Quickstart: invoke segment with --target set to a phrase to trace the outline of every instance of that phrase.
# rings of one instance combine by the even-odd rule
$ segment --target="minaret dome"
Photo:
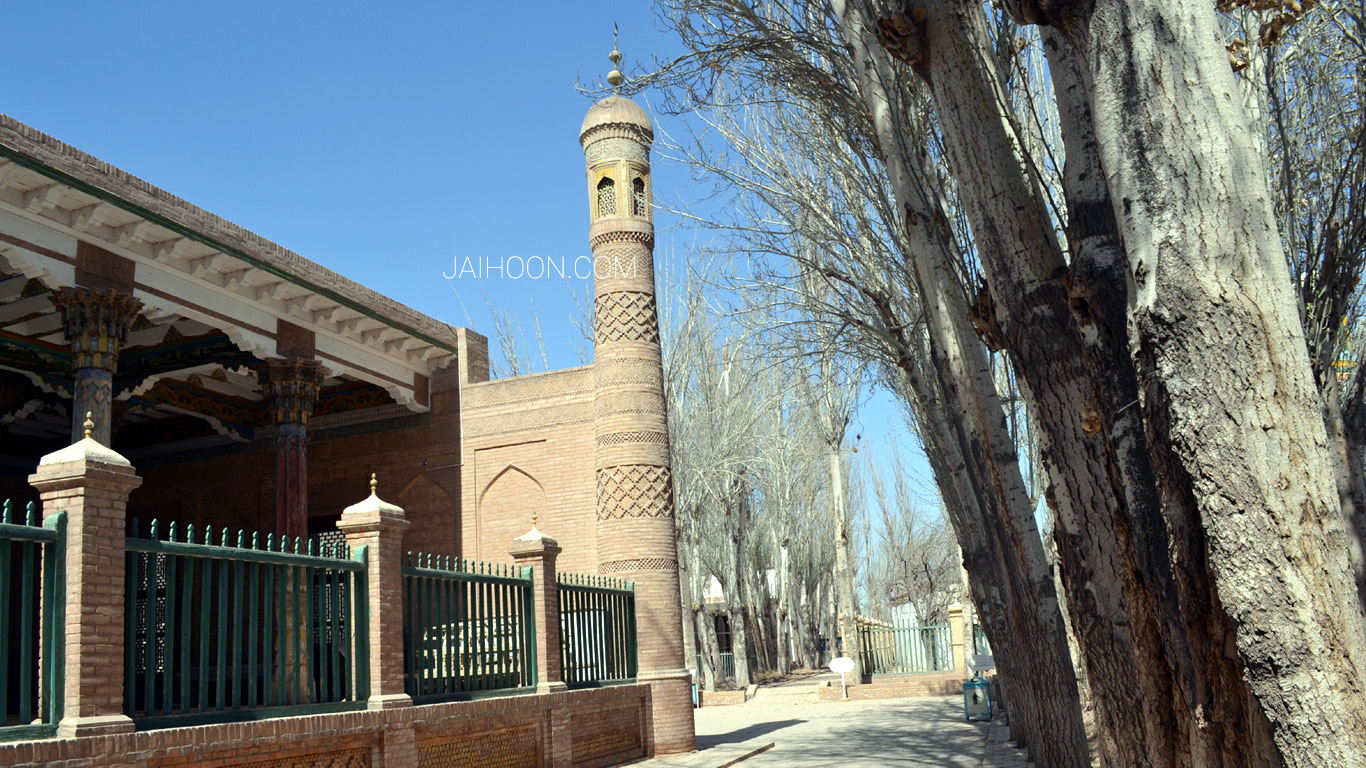
[[[580,129],[580,142],[585,154],[589,189],[591,241],[611,230],[635,231],[653,240],[649,158],[653,137],[653,130],[649,116],[640,106],[616,92],[625,79],[617,66],[622,56],[614,44],[610,57],[614,66],[607,79],[613,87],[613,94],[595,103],[588,111]]]

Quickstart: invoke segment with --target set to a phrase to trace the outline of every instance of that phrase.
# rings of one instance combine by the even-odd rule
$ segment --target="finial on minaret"
[[[369,484],[370,486],[371,494],[374,495],[377,493],[377,482],[376,473],[372,473]]]
[[[624,81],[624,76],[618,68],[618,64],[622,57],[622,55],[617,46],[618,27],[614,22],[614,45],[609,57],[613,64],[613,69],[608,73],[607,78],[608,82],[613,86],[613,95],[618,95],[619,91],[619,87]]]
[[[83,424],[85,438],[90,438],[95,425],[93,421],[93,412],[87,411],[86,418]]]

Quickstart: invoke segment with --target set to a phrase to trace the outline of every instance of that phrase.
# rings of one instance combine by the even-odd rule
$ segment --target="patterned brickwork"
[[[592,143],[586,150],[585,155],[589,165],[595,165],[608,158],[614,159],[619,158],[647,164],[649,151],[633,138],[605,138]]]
[[[662,405],[662,373],[659,361],[636,358],[609,358],[597,360],[594,365],[598,372],[598,383],[614,386],[629,385],[659,391],[654,396]],[[606,398],[614,403],[618,395],[605,396],[600,390],[597,402],[602,403]]]
[[[528,375],[474,384],[464,391],[464,407],[468,410],[503,407],[512,404],[527,406],[536,406],[545,401],[557,399],[569,394],[591,394],[593,383],[591,367],[584,367]]]
[[[669,468],[649,465],[625,465],[600,469],[597,474],[598,520],[647,517],[673,517],[672,502],[671,478]]]
[[[630,292],[615,292],[598,298],[595,319],[595,343],[600,344],[621,341],[642,341],[655,343],[659,340],[655,298],[650,294]]]
[[[653,259],[649,250],[638,243],[618,243],[601,248],[595,254],[593,267],[595,276],[603,278],[617,278],[639,280],[652,287],[654,280],[654,272]]]
[[[678,567],[677,559],[658,557],[656,558],[643,558],[620,560],[602,563],[599,568],[599,572],[604,575],[626,572],[649,571],[676,571]]]
[[[641,755],[642,747],[639,711],[622,709],[594,712],[585,716],[575,717],[572,723],[573,741],[573,762],[576,766],[591,763],[603,758],[629,755],[633,757]]]
[[[597,249],[606,244],[613,243],[626,243],[626,242],[647,244],[653,246],[653,231],[615,231],[609,230],[590,236],[590,247]]]
[[[652,431],[631,431],[601,435],[596,438],[596,444],[600,446],[625,444],[630,443],[640,443],[664,445],[668,445],[668,437],[667,433]]]
[[[520,412],[506,415],[495,419],[481,419],[467,428],[466,437],[470,438],[509,434],[539,429],[547,429],[578,424],[587,424],[592,418],[589,406],[585,403],[567,403],[536,409],[528,408]]]
[[[540,750],[540,741],[535,726],[525,726],[491,733],[463,734],[447,740],[421,743],[418,748],[420,757],[419,768],[537,768],[542,765]]]
[[[544,695],[513,696],[384,710],[368,710],[139,731],[121,734],[0,743],[0,766],[19,768],[190,768],[197,765],[223,768],[273,768],[287,766],[314,768],[377,766],[412,768],[419,766],[535,766],[568,765],[574,739],[581,731],[571,723],[584,722],[602,712],[615,712],[637,724],[651,715],[651,685],[636,684]],[[647,731],[636,737],[644,741],[636,757],[653,753],[652,733]],[[468,744],[464,751],[438,749],[440,743]],[[622,762],[625,758],[596,764],[600,766]],[[690,708],[681,713],[691,718]]]
[[[284,757],[245,764],[242,768],[369,768],[371,751],[369,748],[353,748],[336,752]]]
[[[598,573],[620,573],[635,580],[637,605],[639,680],[650,682],[653,705],[647,737],[661,754],[695,750],[691,703],[684,666],[674,517],[653,263],[654,228],[648,216],[650,200],[648,156],[652,137],[643,131],[638,135],[597,133],[603,128],[590,128],[579,135],[585,149],[590,190],[601,168],[611,165],[627,173],[617,175],[624,182],[638,177],[643,182],[636,202],[642,215],[610,217],[594,221],[587,232],[595,260],[613,268],[595,272],[594,439],[597,522],[596,529]],[[574,744],[574,765],[596,768],[627,734],[619,730],[628,724],[619,713],[610,722],[586,727],[580,717],[572,725],[576,738],[602,740]],[[591,112],[584,124],[592,126],[604,118]],[[631,147],[620,139],[635,139],[637,146]],[[633,160],[644,153],[646,162]]]
[[[663,399],[657,393],[631,392],[605,394],[596,399],[594,404],[595,416],[602,416],[612,414],[640,414],[663,415],[666,411]]]

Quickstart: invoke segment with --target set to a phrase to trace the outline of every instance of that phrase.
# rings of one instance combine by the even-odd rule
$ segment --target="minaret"
[[[656,311],[649,156],[653,135],[650,119],[641,107],[615,92],[624,79],[616,65],[622,57],[614,42],[608,79],[615,93],[590,107],[579,138],[586,154],[595,290],[595,443],[598,572],[636,583],[639,681],[652,684],[655,749],[660,754],[693,751],[695,747],[689,674],[684,664],[676,537],[658,319]]]

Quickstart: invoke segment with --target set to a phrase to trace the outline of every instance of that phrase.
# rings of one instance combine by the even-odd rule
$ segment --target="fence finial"
[[[83,424],[84,434],[84,438],[90,438],[95,425],[93,421],[93,411],[87,411],[86,418]]]

